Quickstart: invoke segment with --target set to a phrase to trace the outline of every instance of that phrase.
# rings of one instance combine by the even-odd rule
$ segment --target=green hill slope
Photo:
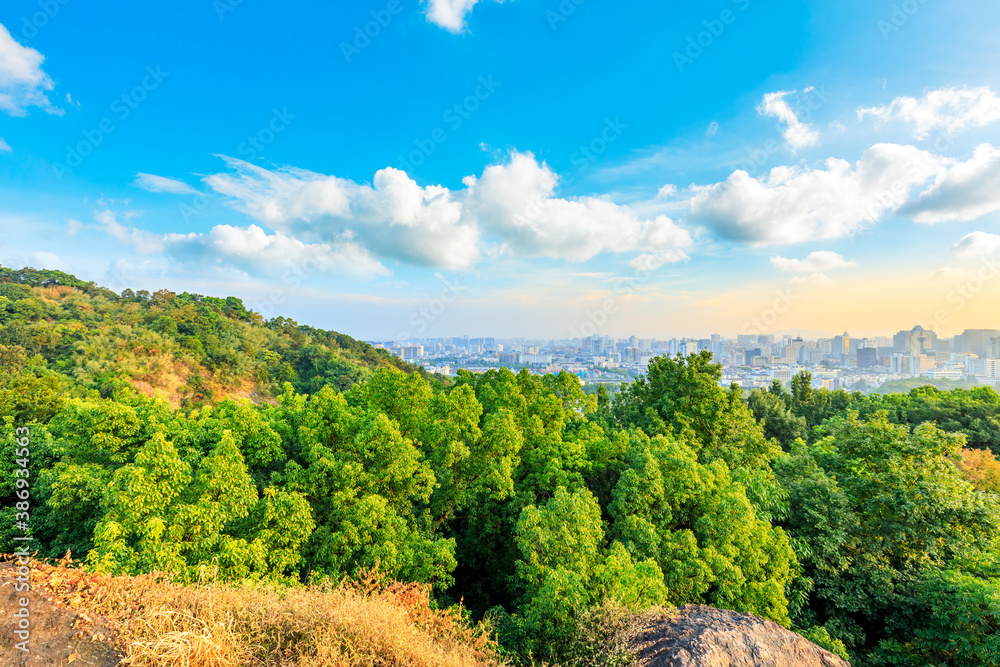
[[[290,382],[298,392],[311,394],[328,385],[341,392],[369,377],[379,367],[392,366],[408,372],[425,372],[381,350],[340,333],[308,327],[282,317],[265,320],[235,297],[221,298],[162,290],[152,293],[127,289],[119,294],[62,272],[0,267],[0,366],[8,371],[29,370],[32,377],[21,378],[20,390],[78,395],[96,391],[108,396],[125,382],[147,395],[162,397],[174,406],[216,402],[226,397],[243,397],[262,403],[278,393],[284,382]]]

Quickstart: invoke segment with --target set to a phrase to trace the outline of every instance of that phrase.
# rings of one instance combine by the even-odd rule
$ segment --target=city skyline
[[[782,332],[875,335],[906,322],[950,335],[992,325],[1000,295],[1000,47],[994,37],[1000,6],[979,2],[796,2],[779,7],[734,0],[680,7],[644,1],[626,10],[604,3],[546,0],[483,2],[376,0],[342,6],[281,7],[228,0],[177,3],[169,10],[143,6],[86,8],[69,1],[18,0],[0,7],[0,265],[64,270],[120,292],[124,288],[235,295],[256,311],[374,340],[455,334],[568,338],[579,332],[672,337]]]
[[[1000,329],[964,330],[960,336],[946,337],[918,326],[886,336],[852,337],[849,332],[825,338],[741,334],[731,339],[716,333],[704,338],[665,339],[596,335],[566,340],[533,340],[467,336],[406,341],[367,341],[406,361],[423,367],[429,372],[453,376],[459,369],[481,372],[494,368],[525,369],[534,374],[573,373],[586,385],[605,385],[614,390],[623,383],[644,374],[657,356],[681,357],[708,352],[722,368],[720,386],[739,385],[745,390],[768,388],[776,381],[787,387],[796,374],[808,372],[815,388],[875,391],[887,383],[917,380],[917,385],[943,381],[1000,387]]]

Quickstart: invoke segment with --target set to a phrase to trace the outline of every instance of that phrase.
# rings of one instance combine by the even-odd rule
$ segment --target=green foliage
[[[781,529],[773,529],[748,499],[745,488],[733,479],[723,461],[706,465],[699,463],[692,448],[660,435],[640,446],[632,448],[626,456],[626,467],[616,487],[608,510],[613,520],[613,533],[636,558],[652,558],[664,572],[670,603],[677,604],[705,602],[726,608],[753,612],[787,624],[789,619],[785,589],[791,580],[796,563],[788,540]]]
[[[281,317],[266,321],[235,297],[220,298],[161,290],[154,293],[126,290],[120,295],[57,271],[16,270],[0,267],[0,367],[17,367],[18,373],[0,383],[0,408],[9,413],[31,409],[44,419],[52,417],[52,403],[69,392],[77,395],[98,392],[107,397],[130,386],[185,406],[215,402],[233,394],[254,392],[261,396],[278,394],[284,382],[291,382],[299,392],[314,393],[329,385],[341,392],[366,381],[377,368],[394,367],[415,374],[423,371],[369,345],[338,333],[315,329]]]
[[[224,580],[339,578],[376,567],[386,576],[430,584],[440,606],[462,601],[469,614],[493,618],[504,645],[520,658],[608,665],[622,656],[595,646],[622,624],[599,622],[660,604],[702,603],[764,615],[860,665],[997,665],[1000,498],[996,495],[1000,438],[1000,396],[986,388],[946,392],[924,387],[905,394],[869,395],[813,389],[808,373],[750,394],[720,386],[721,370],[707,354],[653,359],[646,375],[613,395],[585,392],[573,374],[540,376],[500,368],[443,383],[346,336],[252,313],[237,299],[126,290],[120,296],[61,273],[0,269],[0,489],[3,549],[14,548],[19,427],[31,432],[31,533],[43,556],[60,557],[68,550],[98,570],[126,573],[161,571],[185,582],[210,574]]]
[[[776,464],[778,476],[789,491],[791,510],[786,524],[803,566],[806,600],[795,609],[795,621],[804,627],[821,624],[847,645],[857,665],[878,664],[882,644],[897,655],[901,649],[891,641],[896,637],[917,638],[927,619],[918,609],[927,606],[926,582],[936,580],[955,563],[982,553],[995,553],[1000,507],[997,496],[979,491],[964,480],[954,461],[965,438],[943,432],[929,423],[910,431],[905,425],[892,425],[886,413],[878,413],[865,422],[853,413],[829,422],[822,430],[825,437],[812,447],[801,446]],[[985,578],[966,571],[984,586]]]
[[[637,563],[622,544],[614,541],[608,549],[601,548],[605,538],[600,509],[595,498],[584,488],[572,494],[560,486],[553,497],[542,507],[528,506],[522,512],[516,528],[517,541],[522,557],[517,563],[517,576],[524,591],[522,627],[529,647],[535,654],[556,659],[571,652],[582,615],[596,603],[611,601],[629,608],[638,609],[663,603],[668,596],[662,573],[653,558]]]
[[[841,640],[833,638],[825,627],[819,626],[815,626],[799,632],[805,638],[823,648],[848,661],[850,657],[845,644]]]
[[[701,461],[723,460],[732,468],[764,468],[780,451],[764,435],[735,387],[727,391],[720,388],[721,365],[711,363],[711,354],[704,351],[684,358],[657,357],[650,362],[646,376],[641,377],[615,396],[613,412],[621,426],[641,428],[647,434],[689,433]]]
[[[791,406],[793,399],[792,395],[784,391],[780,382],[776,380],[768,391],[753,390],[748,397],[747,404],[755,419],[761,422],[765,436],[777,440],[782,446],[787,451],[795,440],[806,437],[808,428],[806,418],[792,413]]]

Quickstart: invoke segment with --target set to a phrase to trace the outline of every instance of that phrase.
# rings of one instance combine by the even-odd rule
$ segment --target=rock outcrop
[[[751,614],[723,610],[701,605],[688,605],[645,620],[633,636],[630,643],[641,667],[850,667],[846,661],[773,622]]]

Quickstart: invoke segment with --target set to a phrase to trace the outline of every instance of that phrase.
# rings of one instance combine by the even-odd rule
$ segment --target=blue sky
[[[1000,247],[1000,6],[991,2],[798,2],[612,3],[595,0],[451,0],[330,3],[200,0],[165,4],[40,0],[4,3],[0,19],[0,264],[64,269],[106,285],[242,296],[256,310],[371,339],[460,334],[565,338],[584,332],[662,337],[773,331],[888,333],[920,323],[948,335],[968,327],[995,327],[1000,285],[992,259]]]

